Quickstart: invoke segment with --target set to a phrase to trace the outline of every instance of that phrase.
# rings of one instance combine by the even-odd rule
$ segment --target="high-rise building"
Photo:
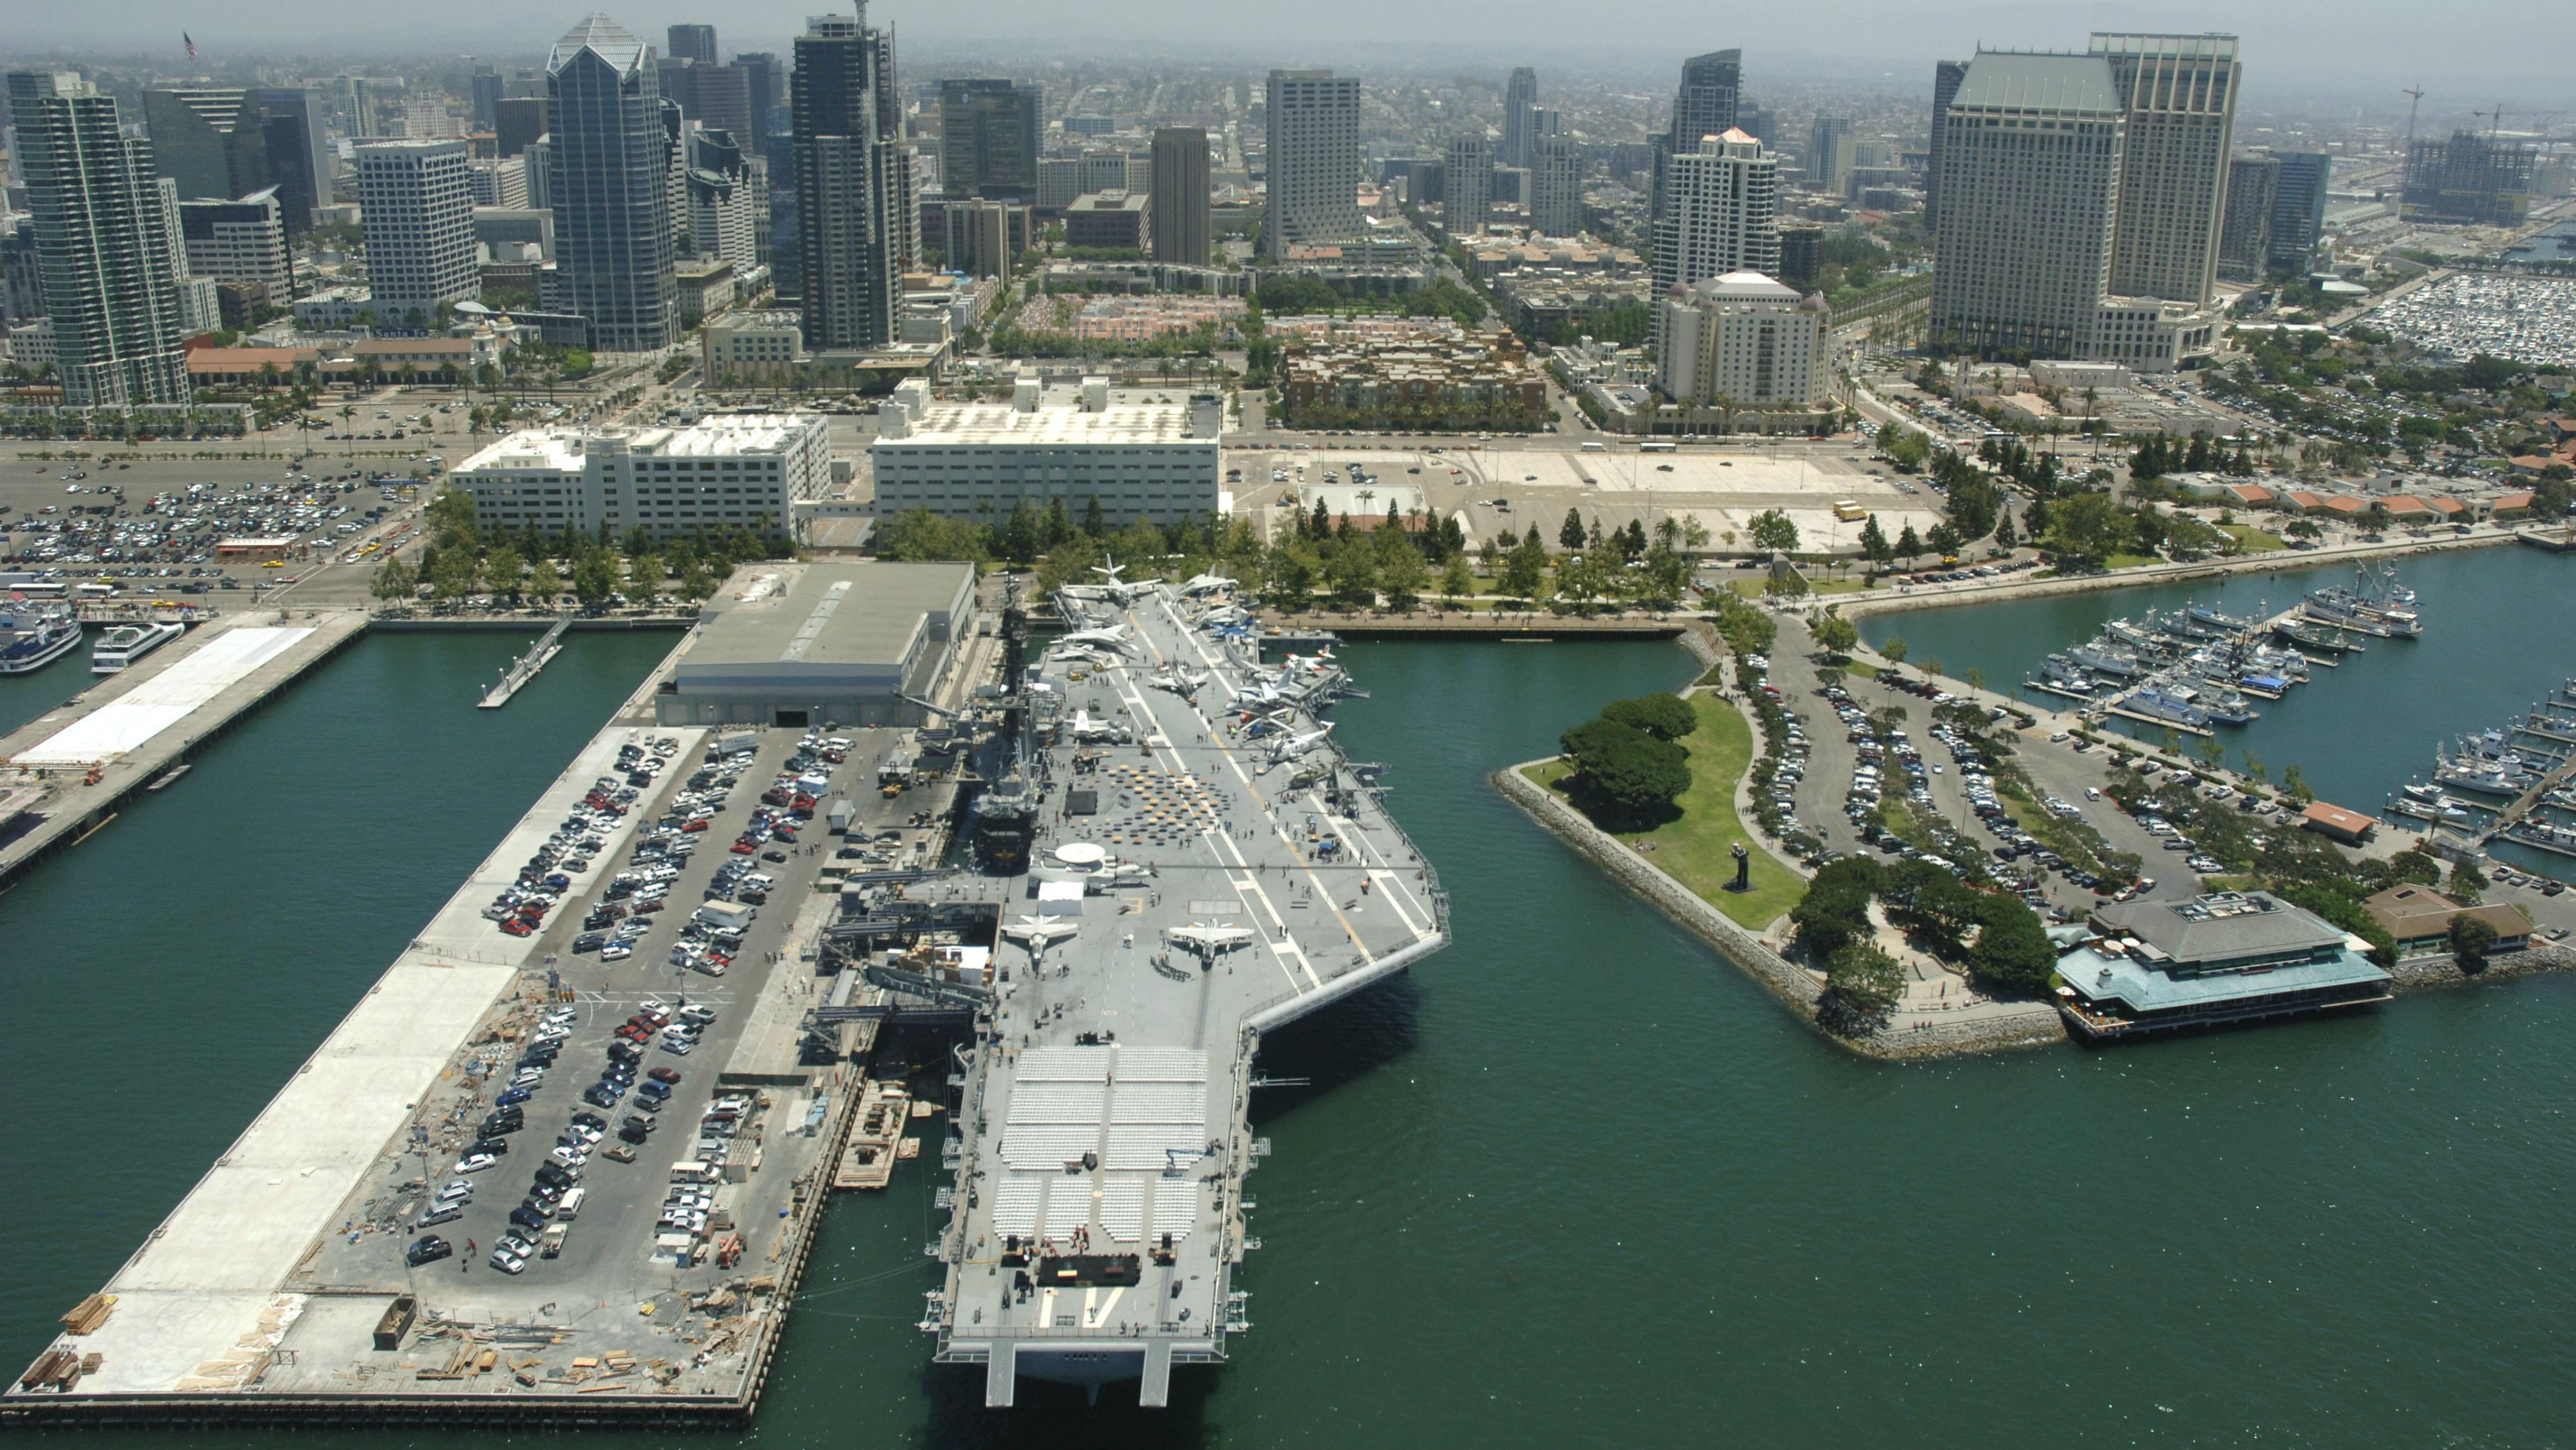
[[[1854,160],[1851,122],[1845,118],[1818,116],[1811,124],[1809,144],[1804,161],[1804,175],[1810,188],[1841,196],[1847,191]]]
[[[1813,290],[1820,279],[1823,251],[1824,227],[1815,224],[1784,224],[1779,228],[1780,246],[1780,266],[1777,280],[1802,291]]]
[[[214,279],[197,277],[190,268],[179,208],[180,203],[174,180],[159,176],[153,179],[158,193],[158,213],[162,226],[162,240],[179,299],[180,337],[194,337],[220,326],[219,294]]]
[[[151,142],[123,136],[116,101],[72,73],[12,72],[6,84],[17,143],[12,163],[29,196],[45,310],[52,322],[57,367],[65,404],[75,408],[188,402],[190,393],[182,345],[182,300],[169,239],[177,223],[163,214],[163,191],[155,174]]]
[[[1929,143],[1929,156],[1924,187],[1924,224],[1927,230],[1937,226],[1938,195],[1937,190],[1945,116],[1948,108],[1966,74],[1967,62],[1942,60],[1936,62]]]
[[[2206,306],[2215,280],[2224,214],[2239,77],[2236,36],[2226,35],[2095,34],[2088,49],[2107,60],[2124,111],[2124,135],[2119,165],[2118,204],[2109,288],[2113,294]]]
[[[1446,187],[1443,214],[1444,229],[1454,238],[1480,234],[1490,222],[1493,204],[1495,166],[1491,142],[1480,128],[1453,134],[1445,149]]]
[[[2310,271],[2322,233],[2330,175],[2330,157],[2325,153],[2277,152],[2278,173],[2274,214],[2270,231],[2270,266],[2295,273]]]
[[[667,33],[668,58],[711,66],[719,64],[716,31],[711,24],[685,23],[669,25]]]
[[[899,147],[900,103],[895,91],[890,36],[866,26],[863,10],[857,17],[817,16],[795,43],[791,82],[795,156],[796,225],[805,346],[818,350],[880,346],[892,341],[897,327],[901,257],[912,228],[901,215],[911,205],[908,157]]]
[[[944,202],[937,205],[938,236],[946,268],[973,277],[1006,276],[1015,257],[1029,245],[1030,215],[1028,207],[993,201],[965,200]]]
[[[555,220],[563,303],[587,320],[593,349],[611,352],[654,352],[677,337],[670,151],[652,49],[601,13],[585,17],[556,43],[548,57],[548,198]]]
[[[2111,240],[2119,203],[2123,110],[2106,56],[1981,51],[1974,57],[1944,116],[1939,222],[1930,324],[1934,347],[1944,350],[2076,358],[2088,344],[2111,276]]]
[[[462,140],[403,140],[367,143],[356,148],[355,158],[362,223],[367,241],[369,288],[380,324],[389,327],[423,327],[435,324],[439,304],[473,300],[479,291],[467,146]]]
[[[1825,308],[1821,298],[1802,299],[1798,291],[1758,272],[1743,271],[1684,284],[1660,298],[1657,308],[1660,338],[1658,385],[1667,397],[1688,404],[1723,404],[1747,411],[1808,409],[1823,396]]]
[[[1778,224],[1779,186],[1777,157],[1744,132],[1732,130],[1701,139],[1695,149],[1670,156],[1665,163],[1666,212],[1655,225],[1653,265],[1654,295],[1659,300],[1679,286],[1742,271],[1776,277],[1780,266]]]
[[[547,134],[547,100],[543,97],[505,97],[496,104],[496,148],[500,156],[505,158],[524,154],[533,143]]]
[[[496,128],[496,107],[505,90],[505,79],[490,66],[477,66],[469,79],[473,126],[476,131],[491,132]]]
[[[1574,236],[1583,229],[1585,219],[1581,191],[1584,152],[1575,138],[1549,130],[1532,136],[1528,209],[1532,228],[1546,236]]]
[[[692,63],[685,66],[687,94],[680,98],[687,118],[712,129],[722,129],[737,137],[749,136],[754,120],[749,88],[750,72],[743,67]],[[666,64],[664,76],[670,75]]]
[[[773,135],[772,116],[782,102],[782,72],[775,54],[765,52],[738,52],[733,64],[744,72],[744,87],[751,118],[747,148],[756,154],[767,155],[769,138]]]
[[[1359,81],[1354,77],[1337,77],[1329,70],[1272,70],[1267,78],[1266,101],[1268,192],[1264,215],[1265,249],[1274,260],[1283,260],[1295,244],[1350,241],[1364,233],[1356,199],[1361,173]]]
[[[1500,164],[1526,168],[1532,165],[1534,135],[1531,128],[1530,109],[1536,104],[1537,82],[1534,68],[1518,67],[1511,72],[1506,88],[1503,106],[1503,137],[1499,156]]]
[[[2269,263],[2271,223],[2276,207],[2280,169],[2278,160],[2268,153],[2258,152],[2231,159],[2221,236],[2218,276],[2227,280],[2250,281],[2263,277]]]
[[[1208,132],[1198,127],[1157,127],[1152,138],[1150,194],[1152,198],[1152,256],[1156,262],[1208,266],[1212,251],[1210,154]]]
[[[290,88],[229,89],[225,88],[151,89],[142,95],[157,173],[174,181],[182,198],[233,198],[275,186],[289,232],[298,234],[310,226],[314,210],[328,201],[329,164],[316,148],[321,134],[313,125],[312,99],[306,91]]]
[[[948,196],[1030,201],[1036,198],[1041,142],[1041,91],[1035,86],[1004,79],[952,79],[940,81],[940,187]]]
[[[190,274],[215,281],[260,286],[282,303],[289,281],[289,262],[283,211],[273,187],[236,200],[184,200],[179,203],[179,218]]]
[[[716,257],[744,271],[761,264],[759,238],[766,225],[769,202],[764,164],[746,155],[730,132],[701,128],[689,133],[690,162],[687,175],[690,242],[695,255]]]
[[[2457,131],[2447,140],[2423,139],[2412,143],[2405,167],[2401,211],[2406,221],[2520,226],[2528,215],[2534,160],[2533,147],[2518,141],[2500,141],[2469,131]]]
[[[1700,140],[1736,129],[1741,98],[1741,50],[1729,49],[1692,57],[1684,62],[1669,129],[1650,138],[1654,162],[1650,215],[1659,222],[1667,207],[1664,177],[1669,157],[1697,151]]]

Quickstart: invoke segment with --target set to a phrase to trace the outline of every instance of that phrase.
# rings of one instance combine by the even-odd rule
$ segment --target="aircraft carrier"
[[[950,1221],[935,1248],[947,1270],[922,1319],[941,1363],[983,1365],[988,1406],[1012,1405],[1018,1376],[1090,1386],[1139,1378],[1141,1404],[1166,1405],[1174,1364],[1219,1364],[1250,1319],[1233,1277],[1248,1248],[1244,1178],[1266,1152],[1247,1118],[1261,1034],[1419,961],[1447,943],[1446,900],[1434,873],[1386,811],[1376,769],[1344,758],[1324,717],[1334,698],[1361,692],[1327,653],[1264,664],[1256,635],[1223,579],[1128,584],[1113,567],[1054,596],[1066,630],[1032,663],[1017,599],[1004,616],[1003,720],[979,766],[989,784],[967,832],[983,875],[857,886],[834,937],[895,997],[971,1019],[972,1047],[962,1049]]]

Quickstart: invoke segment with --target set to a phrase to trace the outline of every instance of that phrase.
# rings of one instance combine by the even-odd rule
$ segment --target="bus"
[[[1646,441],[1639,444],[1639,452],[1644,453],[1673,453],[1677,451],[1677,445],[1669,441]]]
[[[1834,503],[1832,507],[1833,514],[1836,519],[1847,522],[1857,522],[1867,517],[1867,510],[1854,501],[1846,500]]]
[[[1578,446],[1580,451],[1596,453],[1605,451],[1607,445],[1598,441],[1581,441]]]

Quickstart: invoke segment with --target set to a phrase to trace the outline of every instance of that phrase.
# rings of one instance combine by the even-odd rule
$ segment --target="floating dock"
[[[535,678],[560,651],[562,639],[570,623],[570,616],[558,618],[527,652],[512,663],[505,672],[503,678],[481,698],[480,709],[497,709],[505,706],[520,689]]]

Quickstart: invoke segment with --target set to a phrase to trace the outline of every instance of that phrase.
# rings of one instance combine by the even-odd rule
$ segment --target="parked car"
[[[410,1245],[405,1254],[407,1263],[414,1268],[449,1257],[453,1254],[453,1247],[442,1237],[433,1234],[423,1236]]]

